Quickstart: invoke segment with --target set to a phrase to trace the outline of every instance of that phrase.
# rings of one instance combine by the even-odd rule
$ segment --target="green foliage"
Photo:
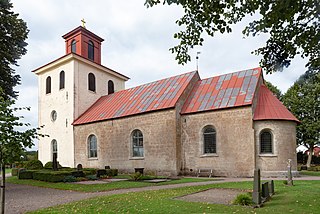
[[[43,165],[41,161],[39,160],[29,160],[31,161],[27,161],[24,166],[26,169],[31,169],[29,170],[38,169],[42,169],[43,167]]]
[[[4,92],[4,99],[8,100],[11,98],[16,98],[18,93],[13,90],[13,87],[20,83],[20,76],[16,75],[12,67],[17,65],[17,60],[21,58],[22,55],[26,54],[26,48],[27,44],[25,41],[27,37],[29,31],[26,24],[23,20],[18,18],[18,14],[15,14],[12,10],[12,3],[7,0],[0,0],[0,40],[0,75],[0,88],[2,88]]]
[[[47,162],[44,166],[45,169],[53,169],[53,165],[52,161],[48,161],[50,162]],[[58,169],[61,169],[62,167],[59,163],[58,161]]]
[[[131,179],[135,181],[141,180],[142,176],[143,176],[140,172],[136,172],[136,173],[130,175]]]
[[[282,100],[282,96],[283,96],[280,90],[270,82],[266,81],[265,82],[265,83],[268,88],[274,95],[275,96],[281,101]]]
[[[33,179],[36,180],[44,181],[49,182],[63,182],[66,176],[71,176],[71,172],[67,171],[50,171],[44,170],[42,171],[38,171],[33,174]]]
[[[19,170],[18,173],[18,178],[21,179],[33,179],[33,175],[35,171],[33,170]]]
[[[89,175],[85,177],[89,180],[97,180],[98,179],[96,175]]]
[[[83,173],[84,171],[85,175],[95,175],[97,170],[93,168],[83,168]]]
[[[20,169],[16,168],[12,168],[11,175],[13,176],[17,176],[18,174],[18,170]]]
[[[107,169],[106,171],[106,175],[113,177],[118,175],[118,169]]]
[[[71,175],[66,176],[64,177],[63,182],[77,182],[78,181],[76,177]]]
[[[176,59],[181,64],[186,63],[192,59],[188,53],[194,46],[203,44],[205,34],[213,37],[217,33],[229,33],[233,30],[230,27],[240,22],[246,17],[255,15],[255,19],[248,24],[243,31],[243,36],[256,36],[262,34],[270,35],[264,46],[253,52],[258,55],[262,55],[261,65],[266,68],[268,74],[289,66],[292,59],[297,55],[304,57],[308,57],[309,61],[306,66],[314,70],[320,71],[320,25],[319,6],[318,1],[298,1],[294,0],[286,1],[261,0],[243,1],[238,0],[228,1],[210,1],[206,0],[200,1],[170,0],[146,0],[145,5],[151,7],[160,3],[167,4],[175,4],[181,6],[184,10],[184,14],[180,19],[176,21],[177,25],[181,26],[184,30],[174,34],[174,38],[180,40],[180,44],[170,49],[172,53],[176,53]]]
[[[299,145],[303,145],[307,147],[311,152],[308,158],[308,167],[310,167],[313,149],[316,144],[320,143],[320,83],[320,73],[318,72],[308,71],[297,80],[292,87],[290,87],[283,97],[283,101],[287,108],[299,119],[301,123],[297,125],[297,142]]]
[[[82,171],[72,171],[71,174],[72,176],[77,177],[85,177],[85,173]]]
[[[241,194],[237,195],[233,202],[233,204],[237,205],[248,206],[253,204],[252,198],[250,194],[248,193],[246,194]]]

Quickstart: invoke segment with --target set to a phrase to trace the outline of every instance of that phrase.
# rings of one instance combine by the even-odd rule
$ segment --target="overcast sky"
[[[196,52],[202,52],[199,56],[199,73],[202,79],[221,74],[257,67],[261,58],[250,53],[263,45],[267,37],[263,35],[258,37],[243,38],[241,32],[244,27],[252,18],[248,17],[245,21],[233,27],[233,33],[224,35],[218,34],[213,38],[205,37],[204,46],[195,48],[191,53],[192,61],[184,66],[178,65],[173,54],[168,49],[177,44],[179,40],[173,39],[173,34],[181,29],[174,23],[183,14],[183,10],[176,6],[159,5],[153,8],[146,8],[143,0],[123,0],[119,1],[103,0],[93,0],[89,1],[81,0],[27,0],[12,0],[14,12],[19,13],[19,17],[26,21],[29,31],[27,54],[18,61],[20,66],[15,70],[22,76],[22,84],[15,89],[19,91],[18,106],[31,106],[31,111],[24,113],[25,118],[33,127],[37,127],[38,113],[38,89],[37,76],[31,71],[66,54],[65,53],[65,42],[61,36],[81,25],[80,19],[84,18],[86,22],[86,28],[106,40],[102,44],[102,64],[131,78],[126,84],[126,88],[132,87],[160,79],[191,71],[196,70]],[[305,62],[300,58],[296,58],[290,67],[282,72],[263,76],[278,87],[282,92],[286,91],[305,70]]]

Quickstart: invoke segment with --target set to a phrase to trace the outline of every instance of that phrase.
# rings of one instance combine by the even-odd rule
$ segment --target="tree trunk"
[[[310,144],[308,157],[307,164],[308,169],[311,165],[312,157],[314,147],[315,146],[311,145]]]
[[[1,198],[1,208],[0,213],[3,214],[5,213],[5,165],[3,164],[1,164],[2,179],[1,180],[1,192],[0,190],[1,194],[0,192]]]

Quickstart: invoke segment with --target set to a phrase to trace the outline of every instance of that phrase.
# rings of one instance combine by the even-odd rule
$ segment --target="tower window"
[[[76,40],[72,40],[71,45],[71,52],[76,53]]]
[[[62,71],[60,73],[60,78],[59,89],[64,89],[65,87],[65,73],[66,72]]]
[[[52,150],[52,156],[53,158],[54,154],[57,154],[58,150],[57,152],[58,148],[57,150],[57,142],[54,138],[51,142]]]
[[[46,94],[52,93],[51,92],[51,78],[49,75],[46,79]]]
[[[108,94],[110,94],[114,93],[114,84],[112,80],[109,80],[108,83]]]
[[[89,73],[88,76],[88,90],[95,92],[96,90],[95,79],[95,75],[93,73]]]
[[[91,41],[89,41],[88,44],[88,57],[90,60],[94,60],[94,43]]]

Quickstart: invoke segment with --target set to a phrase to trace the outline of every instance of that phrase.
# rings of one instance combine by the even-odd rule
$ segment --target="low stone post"
[[[288,164],[287,162],[288,166],[287,164],[288,169],[287,184],[289,186],[293,186],[293,181],[292,177],[291,164],[292,160],[290,159],[288,159]]]
[[[261,184],[260,169],[255,169],[254,172],[254,176],[253,189],[252,198],[253,202],[257,205],[260,205],[261,203]]]
[[[57,153],[53,153],[53,161],[52,162],[53,170],[56,171],[58,170],[57,155]]]

